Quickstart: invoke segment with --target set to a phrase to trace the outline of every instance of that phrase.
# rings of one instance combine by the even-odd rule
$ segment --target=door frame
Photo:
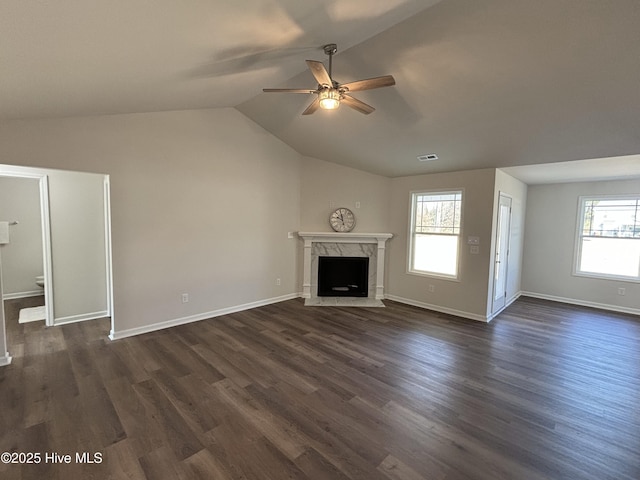
[[[43,271],[45,282],[46,327],[55,326],[54,303],[50,213],[49,190],[49,171],[56,171],[51,169],[35,167],[28,167],[0,164],[0,176],[7,177],[39,179],[41,217],[43,241]],[[113,306],[114,302],[113,289],[112,256],[111,223],[110,184],[109,174],[98,174],[103,176],[103,192],[104,204],[106,275],[107,313],[111,321],[111,331],[114,331],[114,323]],[[9,353],[10,346],[7,340],[3,303],[0,303],[0,367],[11,363],[11,357]],[[0,278],[0,302],[2,299],[2,284]]]
[[[507,284],[511,234],[512,212],[513,199],[509,194],[499,191],[496,213],[495,247],[493,262],[492,294],[491,297],[492,302],[491,315],[494,316],[500,311],[505,308],[507,299]],[[503,199],[508,201],[509,212],[508,219],[508,224],[506,234],[506,255],[499,259],[498,258],[501,249],[503,252],[505,247],[500,245],[500,238],[502,231],[501,207],[503,204]],[[497,275],[501,268],[503,268],[504,276],[504,291],[502,292],[501,301],[497,302],[496,291]]]
[[[52,259],[50,219],[49,186],[48,174],[44,173],[34,172],[32,168],[26,167],[0,165],[0,177],[6,177],[32,179],[37,179],[39,182],[39,194],[42,237],[43,259],[44,292],[45,298],[45,326],[54,326],[54,319]],[[6,328],[3,317],[2,328],[6,337]]]

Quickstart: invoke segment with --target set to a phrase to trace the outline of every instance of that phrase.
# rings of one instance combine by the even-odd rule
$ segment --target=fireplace
[[[318,296],[353,297],[368,297],[369,270],[369,257],[362,257],[320,256],[318,259]]]
[[[385,244],[393,235],[389,233],[380,233],[298,232],[299,237],[304,240],[302,296],[305,300],[305,305],[312,306],[333,306],[384,307],[384,287]],[[367,259],[368,265],[366,287],[366,293],[356,297],[353,292],[354,288],[348,285],[361,285],[362,281],[349,281],[340,285],[332,285],[338,290],[332,289],[330,294],[320,294],[318,286],[319,276],[319,265],[321,257],[355,257]]]

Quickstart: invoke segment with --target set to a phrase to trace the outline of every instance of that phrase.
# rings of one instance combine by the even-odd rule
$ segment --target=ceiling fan
[[[316,94],[316,98],[305,110],[302,114],[307,115],[314,113],[319,107],[328,110],[337,109],[343,103],[361,113],[369,114],[375,110],[373,107],[351,96],[351,92],[373,89],[395,85],[395,79],[390,75],[383,76],[341,84],[332,79],[332,57],[337,51],[337,44],[328,44],[323,47],[324,51],[329,57],[329,70],[327,71],[323,63],[318,61],[306,60],[308,66],[318,83],[317,89],[292,89],[288,88],[280,89],[264,88],[263,92],[274,93],[291,93]]]

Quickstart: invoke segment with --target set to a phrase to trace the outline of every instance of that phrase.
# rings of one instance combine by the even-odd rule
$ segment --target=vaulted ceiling
[[[520,166],[608,157],[601,164],[613,170],[616,156],[625,156],[629,175],[640,168],[640,6],[639,0],[331,0],[308,2],[293,0],[194,1],[86,0],[5,0],[0,3],[0,120],[59,117],[233,106],[302,154],[393,177],[397,176],[476,168]],[[387,74],[395,76],[397,86],[358,93],[357,97],[377,108],[368,116],[347,108],[301,116],[312,96],[261,93],[264,87],[316,88],[304,59],[326,60],[322,47],[326,42],[339,44],[333,64],[334,77],[342,83]],[[416,156],[435,152],[440,160],[421,164]]]

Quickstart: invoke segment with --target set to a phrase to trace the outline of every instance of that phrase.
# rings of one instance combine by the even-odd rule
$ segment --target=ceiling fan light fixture
[[[340,104],[340,94],[338,90],[333,88],[324,88],[318,92],[318,95],[320,107],[326,110],[333,110],[338,108]]]
[[[381,88],[395,85],[395,80],[391,75],[387,75],[340,84],[332,78],[332,57],[338,51],[335,44],[324,45],[324,51],[329,57],[329,66],[328,70],[322,62],[314,60],[305,60],[311,73],[317,82],[317,89],[279,88],[264,88],[264,92],[282,93],[313,94],[318,95],[301,114],[310,116],[320,108],[326,110],[333,110],[338,109],[341,103],[363,114],[367,115],[375,111],[373,107],[353,97],[351,92]]]

